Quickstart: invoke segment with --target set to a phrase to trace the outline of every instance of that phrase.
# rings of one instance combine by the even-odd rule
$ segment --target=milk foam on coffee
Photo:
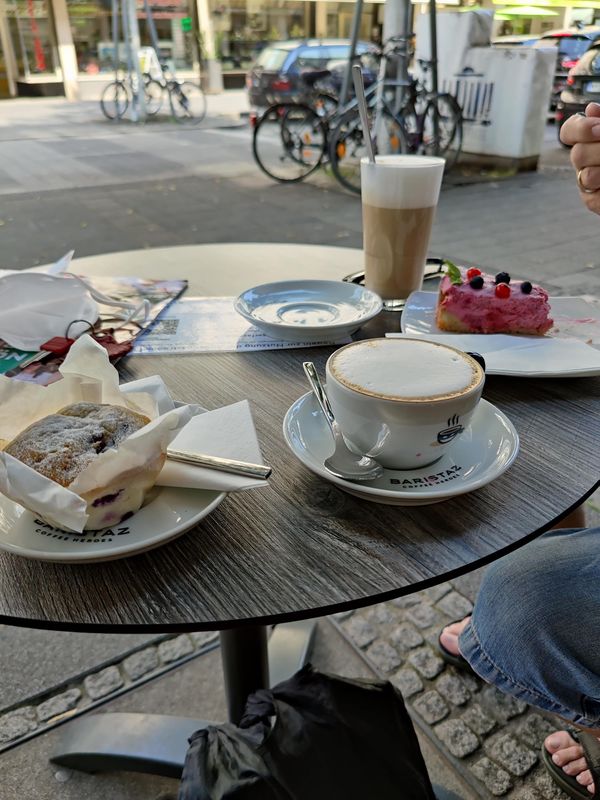
[[[424,341],[408,339],[376,339],[351,344],[340,349],[333,355],[330,368],[333,375],[340,383],[351,389],[371,396],[411,401],[445,399],[460,396],[479,384],[483,376],[482,371],[477,363],[467,355],[445,346]]]
[[[437,204],[443,172],[439,167],[440,159],[415,156],[377,156],[375,164],[365,163],[361,164],[361,193],[362,203],[379,208],[402,209],[420,209],[433,207]],[[432,179],[424,179],[424,171],[431,171]]]

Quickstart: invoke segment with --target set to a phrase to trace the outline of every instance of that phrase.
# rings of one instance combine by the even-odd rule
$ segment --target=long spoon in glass
[[[375,156],[373,142],[371,138],[368,118],[367,107],[364,89],[364,84],[362,72],[360,65],[356,64],[352,67],[352,72],[355,91],[363,132],[363,136],[367,150],[369,162],[375,164]]]

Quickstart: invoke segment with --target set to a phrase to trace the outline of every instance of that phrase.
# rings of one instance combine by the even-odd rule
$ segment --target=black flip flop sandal
[[[468,662],[462,655],[456,655],[447,650],[441,642],[439,635],[436,643],[439,655],[445,662],[459,670],[469,673],[475,674]],[[464,617],[449,623],[444,628],[448,627],[448,626],[462,621]]]
[[[581,731],[569,731],[571,737],[581,744],[587,765],[591,772],[593,777],[596,791],[593,795],[588,792],[586,788],[581,786],[574,777],[569,776],[558,766],[552,760],[551,756],[543,744],[542,746],[541,759],[546,769],[555,783],[571,798],[578,800],[593,800],[593,798],[600,798],[600,742],[594,735]]]

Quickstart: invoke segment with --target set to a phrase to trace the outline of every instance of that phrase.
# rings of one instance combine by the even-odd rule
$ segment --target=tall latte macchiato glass
[[[365,285],[383,299],[385,310],[395,310],[402,307],[409,294],[421,288],[432,226],[444,170],[444,159],[435,157],[406,155],[377,156],[375,165],[365,158],[361,159],[361,185],[365,266]]]
[[[468,426],[480,399],[486,375],[480,364],[469,354],[448,346],[411,338],[358,340],[339,349],[328,358],[326,368],[328,397],[346,442],[354,452],[374,457],[384,467],[392,469],[411,469],[428,466],[438,460]]]

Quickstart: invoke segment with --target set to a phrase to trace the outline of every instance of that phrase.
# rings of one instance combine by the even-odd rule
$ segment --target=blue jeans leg
[[[524,547],[494,563],[485,573],[470,623],[461,634],[459,644],[461,652],[478,675],[505,692],[584,727],[600,728],[600,528],[550,531]]]

